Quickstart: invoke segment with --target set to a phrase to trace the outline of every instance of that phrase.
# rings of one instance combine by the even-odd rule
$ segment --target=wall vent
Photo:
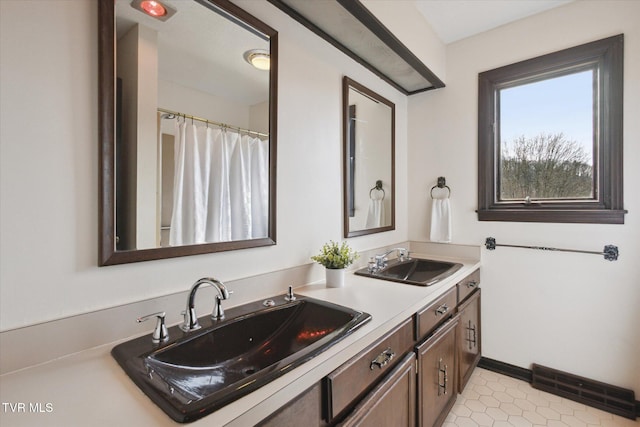
[[[635,420],[637,415],[634,391],[603,383],[539,365],[532,364],[532,387],[548,392],[631,419]]]

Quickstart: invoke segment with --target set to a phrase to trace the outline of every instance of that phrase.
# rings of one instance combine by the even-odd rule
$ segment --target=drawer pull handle
[[[468,336],[467,340],[469,344],[469,350],[473,350],[476,347],[477,343],[477,337],[476,326],[469,320],[468,326],[466,328],[468,332]]]
[[[473,288],[477,287],[478,284],[477,281],[474,280],[469,282],[468,281],[467,286],[469,288]]]
[[[439,315],[443,315],[448,312],[449,308],[446,304],[444,304],[442,305],[436,309],[436,316]]]
[[[380,370],[391,361],[395,355],[391,348],[387,348],[372,361],[370,365],[370,370],[373,370],[376,365]]]
[[[443,369],[443,361],[440,357],[438,364],[438,396],[443,395],[441,394],[447,395],[448,375],[448,367],[446,363]],[[442,382],[441,380],[442,377]]]

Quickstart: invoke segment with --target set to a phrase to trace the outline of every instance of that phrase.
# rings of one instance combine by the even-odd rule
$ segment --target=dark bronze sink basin
[[[416,258],[412,258],[404,261],[395,260],[389,261],[387,267],[375,272],[370,272],[368,267],[356,271],[355,274],[374,278],[421,286],[430,286],[449,276],[461,268],[463,264]]]
[[[169,329],[170,340],[162,344],[152,344],[150,334],[113,347],[112,355],[133,381],[161,408],[177,422],[190,422],[210,413],[262,386],[312,358],[346,336],[372,318],[369,314],[307,297],[298,297],[295,301],[287,302],[282,295],[271,299],[276,304],[268,307],[261,301],[226,310],[226,319],[213,321],[209,316],[200,319],[203,329],[185,334],[176,326]]]

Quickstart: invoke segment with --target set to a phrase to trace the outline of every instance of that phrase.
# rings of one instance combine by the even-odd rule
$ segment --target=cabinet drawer
[[[480,270],[478,269],[466,277],[461,281],[457,284],[458,298],[458,303],[462,302],[465,299],[475,290],[479,287],[480,281]]]
[[[349,416],[338,425],[342,427],[392,426],[397,427],[414,427],[416,423],[416,358],[415,353],[411,352],[384,379],[360,402]]]
[[[390,370],[414,344],[413,335],[413,319],[408,319],[395,329],[368,348],[334,371],[325,378],[326,405],[325,410],[325,417],[327,421],[331,421],[367,392],[375,382]],[[392,352],[394,356],[387,356]]]
[[[419,340],[435,329],[441,322],[445,320],[453,314],[454,314],[457,303],[456,287],[454,287],[448,291],[438,299],[417,313],[416,314],[416,332],[415,339]]]

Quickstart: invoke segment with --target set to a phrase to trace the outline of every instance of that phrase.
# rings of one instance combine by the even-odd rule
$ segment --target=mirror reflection
[[[395,229],[395,215],[394,194],[395,104],[346,76],[343,80],[344,154],[344,221],[345,237],[350,237]]]
[[[113,256],[128,262],[117,253],[142,252],[133,256],[134,261],[275,244],[275,110],[276,32],[233,4],[214,0],[164,1],[165,11],[148,13],[143,0],[115,0],[114,92],[114,171],[113,219],[104,213],[102,238],[113,239]],[[203,247],[184,250],[175,249],[194,245]],[[113,229],[113,235],[104,236],[109,227]],[[103,178],[109,178],[109,171],[103,171]]]

